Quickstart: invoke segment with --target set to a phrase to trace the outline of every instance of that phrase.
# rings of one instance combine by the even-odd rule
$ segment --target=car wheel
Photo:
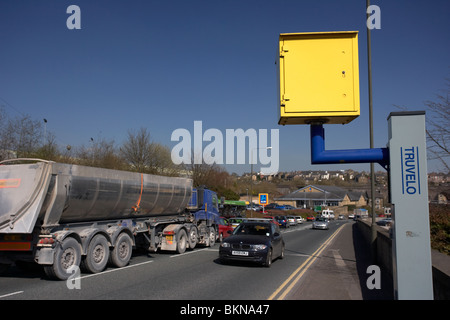
[[[279,257],[280,259],[284,259],[285,253],[285,246],[283,243],[281,250],[280,256]]]
[[[272,249],[269,249],[268,253],[266,257],[266,260],[263,265],[268,268],[271,266],[272,262]]]

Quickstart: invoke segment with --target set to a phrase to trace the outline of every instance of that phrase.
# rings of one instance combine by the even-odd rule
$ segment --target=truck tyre
[[[73,274],[79,272],[79,267],[81,260],[81,246],[78,241],[71,237],[67,237],[55,248],[55,252],[54,261],[53,265],[43,267],[45,271],[49,277],[58,279],[63,280],[67,280]]]
[[[187,243],[187,235],[185,230],[183,229],[181,229],[178,233],[177,237],[177,241],[176,252],[180,254],[185,252],[186,251]]]
[[[215,245],[216,237],[216,231],[214,227],[212,226],[210,227],[209,228],[209,246],[212,247]]]
[[[85,258],[82,262],[82,267],[87,271],[92,273],[96,273],[100,272],[104,270],[108,262],[110,253],[109,248],[108,240],[102,235],[98,233],[90,242],[87,250],[87,254]]]
[[[196,227],[194,226],[193,226],[190,228],[188,240],[190,250],[194,249],[197,244],[198,240],[198,231]]]
[[[117,237],[114,248],[111,252],[110,257],[110,263],[114,266],[120,268],[125,266],[128,264],[131,257],[133,244],[130,236],[125,232],[123,232]]]

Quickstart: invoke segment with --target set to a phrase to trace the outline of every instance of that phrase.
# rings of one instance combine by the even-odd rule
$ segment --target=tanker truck
[[[69,278],[76,268],[80,267],[87,272],[98,273],[105,269],[108,264],[119,268],[128,264],[134,248],[143,248],[149,251],[166,250],[182,253],[187,249],[193,249],[196,245],[213,246],[216,239],[219,214],[218,207],[219,203],[216,193],[205,188],[192,189],[192,179],[162,176],[60,163],[38,159],[14,159],[0,162],[0,269],[6,269],[11,263],[26,261],[42,265],[47,275],[52,278],[64,280]]]

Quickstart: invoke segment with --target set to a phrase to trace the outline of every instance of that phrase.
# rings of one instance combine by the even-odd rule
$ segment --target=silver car
[[[287,218],[289,222],[290,225],[295,226],[297,223],[296,218],[293,216],[287,216]]]
[[[312,229],[321,229],[325,230],[329,229],[328,220],[326,218],[322,217],[317,217],[313,223],[312,225]]]

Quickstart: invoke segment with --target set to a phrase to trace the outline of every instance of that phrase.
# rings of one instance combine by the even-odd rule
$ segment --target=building
[[[313,208],[316,206],[338,207],[348,205],[353,205],[357,207],[367,206],[368,202],[368,197],[366,192],[347,190],[337,186],[315,185],[309,185],[291,193],[274,199],[278,204],[288,204],[300,208]]]

